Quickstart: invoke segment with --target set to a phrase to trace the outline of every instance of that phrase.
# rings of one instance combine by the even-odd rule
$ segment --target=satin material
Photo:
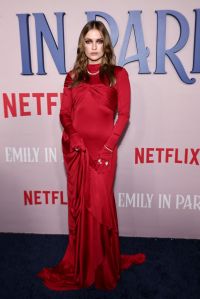
[[[57,290],[72,290],[89,287],[94,284],[96,288],[107,290],[115,288],[120,276],[121,271],[128,268],[133,264],[138,264],[143,263],[145,259],[145,255],[141,253],[129,255],[120,255],[119,233],[118,229],[117,214],[113,189],[116,170],[117,156],[117,145],[113,149],[111,163],[106,171],[102,173],[97,173],[94,162],[99,151],[105,143],[114,134],[113,130],[114,126],[114,118],[117,106],[117,91],[116,87],[110,87],[100,82],[99,76],[91,77],[90,81],[86,83],[84,82],[73,88],[70,93],[70,99],[66,96],[65,101],[72,101],[71,110],[71,122],[62,120],[65,129],[63,133],[62,144],[65,166],[67,174],[68,210],[69,243],[66,249],[64,256],[56,266],[43,268],[37,275],[42,279],[44,284],[50,289]],[[69,125],[72,130],[72,134],[79,134],[84,141],[85,146],[85,150],[75,151],[70,148],[70,134]],[[89,70],[94,71],[98,66],[89,65]]]

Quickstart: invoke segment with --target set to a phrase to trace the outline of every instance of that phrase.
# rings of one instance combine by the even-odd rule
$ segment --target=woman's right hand
[[[84,142],[82,138],[78,133],[74,133],[74,134],[70,136],[70,151],[78,151],[83,150],[81,151],[86,151],[86,148]]]

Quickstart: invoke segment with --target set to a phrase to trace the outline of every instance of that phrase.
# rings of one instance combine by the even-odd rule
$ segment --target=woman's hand
[[[77,133],[76,133],[70,136],[70,150],[73,151],[77,151],[77,152],[81,150],[84,151],[86,151],[86,148],[83,140],[81,136]]]
[[[98,173],[103,173],[109,169],[110,169],[111,165],[113,151],[110,149],[105,145],[104,146],[100,152],[98,153],[98,157],[95,162],[95,168]]]

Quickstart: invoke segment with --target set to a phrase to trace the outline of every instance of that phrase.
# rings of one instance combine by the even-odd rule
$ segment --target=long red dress
[[[37,274],[49,289],[58,290],[69,290],[89,287],[93,284],[100,289],[114,289],[120,277],[120,272],[133,264],[144,263],[145,255],[141,253],[129,255],[121,255],[120,250],[118,225],[115,201],[113,190],[117,158],[117,144],[129,120],[130,106],[130,85],[127,72],[123,67],[115,66],[116,84],[111,87],[101,81],[98,74],[90,76],[89,82],[83,82],[72,88],[68,87],[72,80],[69,72],[66,77],[60,113],[60,119],[64,128],[62,140],[64,159],[67,175],[69,243],[63,257],[57,265],[53,267],[44,268]],[[113,150],[109,163],[102,171],[98,171],[96,161],[105,145]],[[100,64],[89,64],[87,67],[90,72],[95,73],[99,70]],[[84,145],[83,150],[77,151],[73,149],[81,141]],[[113,123],[117,110],[118,114],[117,122]]]

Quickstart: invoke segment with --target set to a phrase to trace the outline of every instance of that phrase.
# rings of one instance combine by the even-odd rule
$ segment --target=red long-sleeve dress
[[[129,120],[130,106],[130,85],[127,72],[123,67],[115,66],[115,72],[116,82],[114,86],[104,83],[100,79],[99,74],[91,75],[88,82],[83,82],[72,88],[68,87],[72,80],[69,72],[66,77],[60,113],[60,119],[64,128],[62,140],[64,160],[67,174],[69,242],[63,257],[57,265],[53,267],[44,268],[37,274],[48,288],[55,290],[68,290],[84,288],[94,284],[97,289],[114,289],[120,277],[120,272],[133,264],[144,263],[145,255],[141,253],[129,255],[121,255],[120,251],[117,215],[113,188],[116,169],[117,155],[117,144]],[[104,144],[113,151],[108,151],[108,163],[101,172],[96,166],[98,158],[105,154]],[[88,72],[97,73],[101,64],[88,64]],[[81,143],[85,146],[80,150],[75,152],[74,148]],[[113,122],[117,111],[118,115],[117,121]]]

